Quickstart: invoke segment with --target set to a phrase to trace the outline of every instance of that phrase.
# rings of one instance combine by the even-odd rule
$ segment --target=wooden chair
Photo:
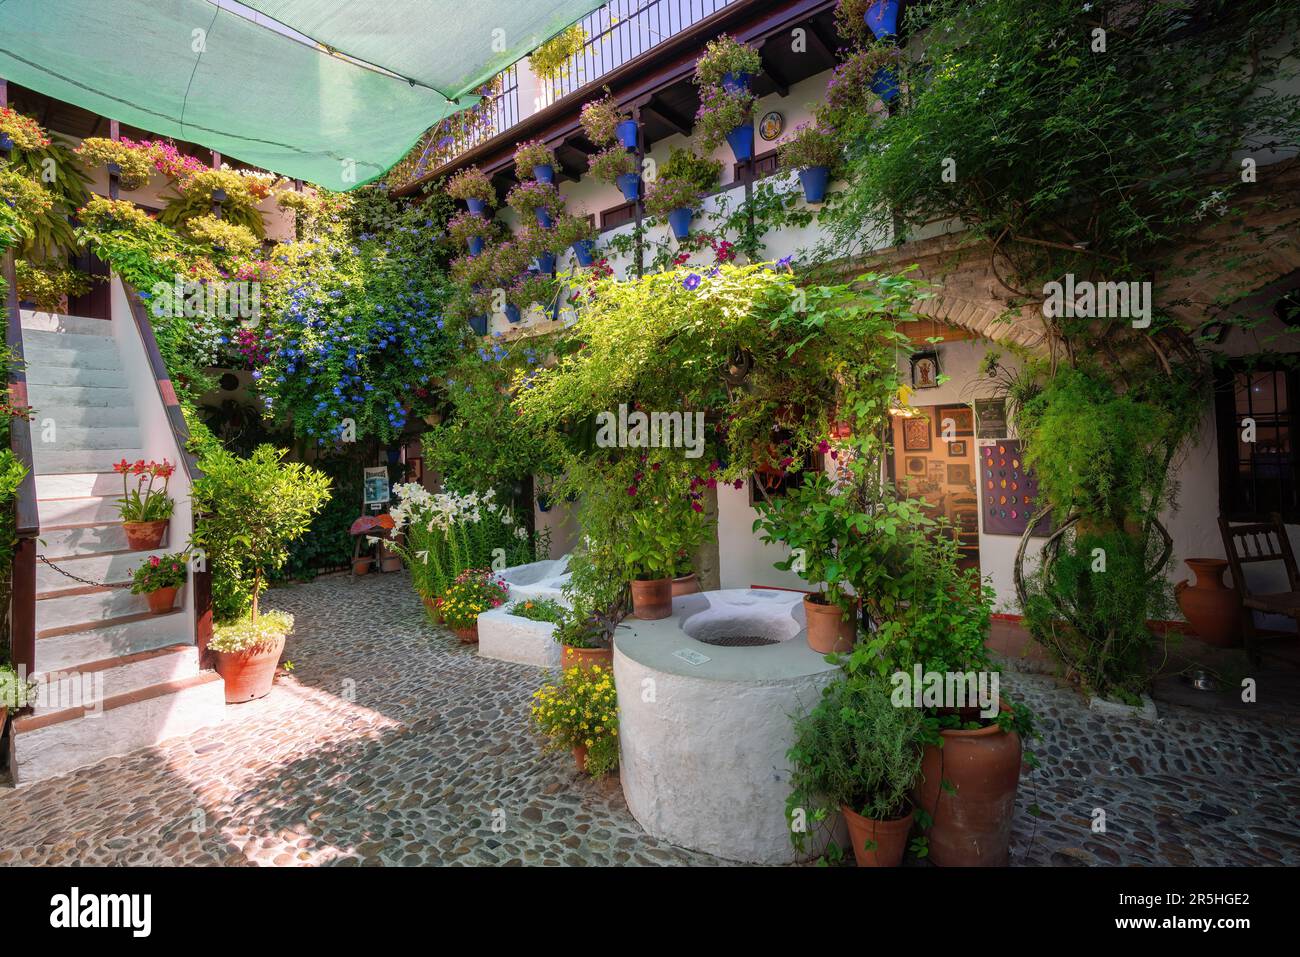
[[[1262,656],[1259,646],[1259,635],[1254,620],[1254,611],[1291,617],[1300,626],[1300,574],[1281,516],[1274,513],[1270,522],[1230,525],[1223,517],[1219,518],[1220,531],[1241,607],[1243,633],[1247,653],[1253,663],[1258,663]],[[1279,561],[1285,566],[1289,591],[1264,594],[1252,594],[1243,571],[1243,565]],[[1296,635],[1273,632],[1268,637],[1290,638],[1294,646]],[[1282,656],[1292,661],[1300,661],[1297,657],[1289,654]]]

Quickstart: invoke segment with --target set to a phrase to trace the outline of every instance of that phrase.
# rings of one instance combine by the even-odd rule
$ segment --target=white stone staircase
[[[17,784],[29,783],[159,742],[222,720],[225,705],[222,680],[213,672],[200,670],[187,587],[182,589],[176,610],[163,614],[150,613],[145,596],[106,586],[130,581],[132,571],[151,556],[185,547],[185,535],[170,530],[162,549],[132,552],[126,541],[115,502],[122,494],[122,478],[112,471],[113,462],[161,457],[141,428],[141,403],[159,402],[153,381],[128,372],[110,321],[24,312],[22,322],[29,400],[34,411],[31,427],[40,530],[38,553],[71,574],[103,585],[86,585],[38,561],[36,587],[36,652],[34,673],[42,691],[32,712],[15,718],[10,732],[11,769]]]

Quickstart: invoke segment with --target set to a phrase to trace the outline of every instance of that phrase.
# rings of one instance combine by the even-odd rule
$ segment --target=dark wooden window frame
[[[1262,511],[1249,505],[1251,500],[1243,483],[1249,481],[1258,489],[1258,476],[1243,477],[1239,469],[1237,452],[1241,423],[1236,407],[1235,377],[1243,372],[1284,373],[1287,391],[1287,407],[1285,413],[1280,414],[1278,424],[1287,427],[1291,449],[1289,473],[1281,472],[1278,479],[1283,495],[1289,487],[1293,495],[1300,486],[1300,470],[1297,466],[1295,443],[1300,417],[1296,405],[1300,391],[1300,353],[1287,358],[1232,359],[1216,370],[1215,406],[1215,422],[1219,456],[1219,506],[1222,517],[1234,522],[1267,520],[1273,509]],[[1300,524],[1300,507],[1289,505],[1281,509],[1283,521],[1289,524]]]

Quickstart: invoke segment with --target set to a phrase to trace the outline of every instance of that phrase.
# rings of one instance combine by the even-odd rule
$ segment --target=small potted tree
[[[165,459],[162,463],[141,460],[131,463],[124,459],[113,466],[114,472],[122,475],[124,493],[118,505],[129,549],[134,551],[151,550],[159,547],[168,527],[170,518],[174,510],[174,502],[168,495],[169,480],[175,467]],[[134,476],[136,487],[130,488],[130,480]]]
[[[599,180],[618,186],[627,201],[636,201],[640,196],[640,178],[636,172],[636,157],[619,147],[611,147],[590,158],[589,163],[589,173]]]
[[[186,581],[188,556],[184,552],[161,556],[153,556],[133,571],[131,594],[145,594],[151,613],[162,614],[171,611],[178,591]]]
[[[792,841],[798,850],[805,852],[812,829],[794,826],[795,815],[802,813],[808,825],[827,822],[837,810],[843,815],[858,866],[899,866],[913,822],[912,794],[921,770],[924,722],[921,713],[913,707],[896,707],[891,699],[891,685],[886,679],[873,676],[839,678],[824,689],[821,699],[810,714],[795,723],[795,743],[786,755],[791,764],[791,793],[787,801]],[[838,844],[827,845],[828,857],[838,858]]]
[[[551,147],[540,141],[533,140],[518,145],[514,154],[516,173],[521,182],[529,178],[541,183],[554,184],[555,178],[555,154]]]
[[[831,176],[842,163],[842,153],[840,141],[834,130],[827,125],[806,123],[796,127],[791,134],[778,148],[778,160],[783,170],[797,170],[807,203],[820,203],[824,201]]]
[[[447,182],[446,191],[451,198],[465,201],[470,212],[479,215],[484,214],[489,207],[494,207],[497,202],[496,192],[487,175],[477,167],[470,166],[457,173]]]
[[[196,529],[194,543],[205,550],[209,560],[232,566],[249,585],[248,611],[240,618],[217,626],[207,648],[216,655],[215,667],[225,681],[228,704],[264,697],[270,690],[287,635],[292,629],[293,617],[278,611],[260,615],[259,599],[269,574],[283,567],[288,558],[288,544],[306,533],[313,518],[329,498],[330,478],[307,465],[282,461],[284,453],[264,444],[244,460],[219,447],[206,452],[203,458],[204,475],[195,481],[192,491],[196,513],[203,516]]]

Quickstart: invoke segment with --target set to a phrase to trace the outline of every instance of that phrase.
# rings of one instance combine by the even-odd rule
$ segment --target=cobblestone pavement
[[[529,697],[543,676],[534,668],[481,659],[447,633],[428,625],[404,574],[355,579],[335,577],[272,592],[266,603],[298,617],[285,657],[295,666],[266,699],[229,708],[224,725],[19,790],[0,785],[0,864],[706,864],[722,862],[647,837],[626,810],[616,775],[598,783],[578,776],[568,754],[546,754],[526,727]],[[1085,710],[1075,693],[1042,676],[1015,675],[1003,684],[1038,711],[1045,739],[1038,745],[1045,767],[1022,782],[1011,850],[1013,864],[1159,864],[1300,863],[1300,841],[1294,809],[1300,802],[1296,730],[1166,708],[1159,726],[1100,721]],[[1107,811],[1107,833],[1091,833],[1094,807]]]

